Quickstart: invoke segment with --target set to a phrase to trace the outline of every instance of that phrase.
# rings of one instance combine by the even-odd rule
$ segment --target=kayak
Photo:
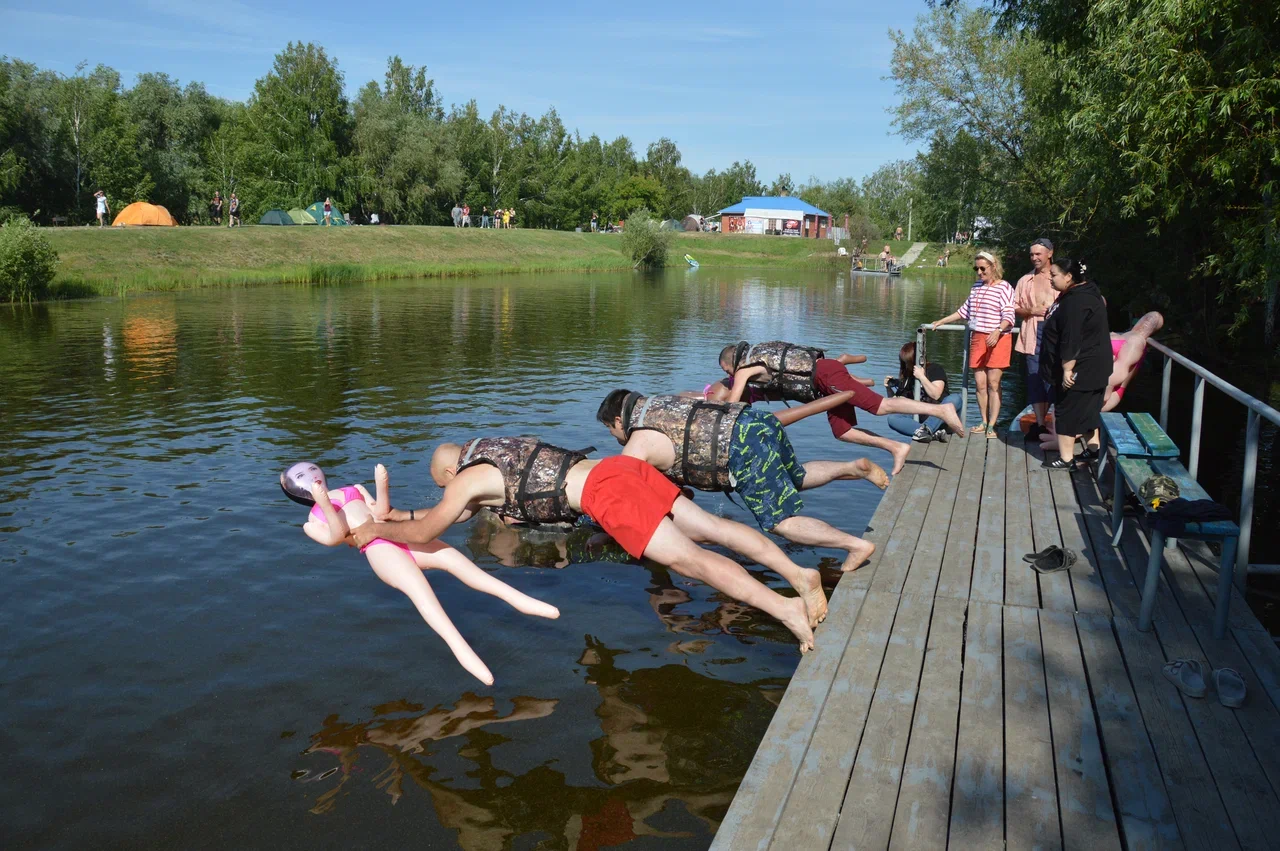
[[[699,264],[690,254],[685,254],[684,258],[691,268],[699,268]]]

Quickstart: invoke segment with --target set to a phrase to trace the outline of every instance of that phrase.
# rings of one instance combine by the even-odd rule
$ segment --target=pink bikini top
[[[347,504],[354,501],[358,501],[363,499],[363,497],[355,486],[346,486],[337,491],[338,496],[336,499],[331,491],[330,498],[336,510],[340,510]],[[311,507],[310,516],[324,522],[325,518],[322,510],[317,504]]]

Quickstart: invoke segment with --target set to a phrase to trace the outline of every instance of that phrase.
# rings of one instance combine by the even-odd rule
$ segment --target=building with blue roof
[[[796,197],[785,196],[746,196],[738,203],[719,211],[722,232],[793,236],[808,238],[822,238],[827,236],[831,222],[830,214]]]

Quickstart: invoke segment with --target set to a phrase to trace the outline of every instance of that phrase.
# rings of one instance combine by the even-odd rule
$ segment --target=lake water
[[[780,338],[870,356],[855,372],[882,380],[918,324],[955,309],[968,290],[967,282],[704,270],[689,273],[510,277],[334,287],[275,287],[0,309],[0,622],[5,640],[0,655],[0,817],[7,847],[417,847],[484,849],[706,848],[799,659],[791,634],[771,619],[656,566],[618,562],[616,548],[544,532],[517,533],[477,522],[454,527],[444,539],[514,586],[561,608],[556,622],[529,618],[444,576],[430,575],[437,596],[498,680],[487,689],[463,671],[402,595],[379,582],[355,550],[315,546],[299,530],[306,511],[282,498],[275,478],[286,463],[307,457],[323,465],[333,485],[371,481],[375,462],[390,467],[394,503],[422,507],[437,501],[427,462],[436,443],[478,435],[535,434],[561,446],[618,449],[592,415],[606,392],[620,385],[647,392],[699,389],[717,376],[716,354],[726,342]],[[881,497],[871,484],[845,482],[805,493],[807,512],[858,533]],[[818,416],[788,430],[802,460],[853,457]],[[837,580],[838,552],[792,546],[792,558]],[[955,375],[960,362],[960,335],[946,335],[929,352]],[[749,515],[718,495],[699,494],[702,506],[749,523]],[[1006,382],[1006,413],[1022,392],[1017,378]],[[783,590],[782,582],[752,566],[757,578]],[[877,433],[890,434],[881,418],[864,418]]]

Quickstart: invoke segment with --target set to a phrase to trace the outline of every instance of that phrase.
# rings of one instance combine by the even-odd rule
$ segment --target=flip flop
[[[1025,554],[1022,557],[1023,562],[1032,563],[1060,551],[1061,548],[1055,544],[1048,547],[1038,552]]]
[[[1197,660],[1178,659],[1167,664],[1162,667],[1162,674],[1180,690],[1184,695],[1194,698],[1204,698],[1206,691],[1206,686],[1201,665]]]
[[[1239,672],[1231,668],[1218,668],[1213,671],[1213,680],[1221,705],[1230,708],[1238,708],[1243,704],[1246,694],[1245,682]]]
[[[1037,560],[1031,564],[1031,568],[1039,574],[1049,574],[1069,570],[1078,561],[1078,556],[1073,550],[1063,549]]]

